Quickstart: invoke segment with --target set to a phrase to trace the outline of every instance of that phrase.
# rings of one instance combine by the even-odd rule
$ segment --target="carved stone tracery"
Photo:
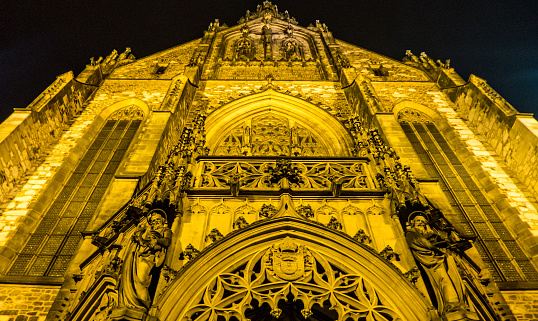
[[[294,301],[299,301],[304,305],[301,314],[306,318],[312,314],[313,306],[323,309],[324,303],[330,303],[331,307],[338,315],[338,321],[363,319],[370,320],[397,320],[402,318],[387,299],[362,275],[345,272],[331,264],[322,254],[297,243],[289,237],[264,250],[260,250],[244,265],[233,271],[222,273],[213,279],[208,286],[197,294],[193,305],[188,308],[184,318],[195,321],[215,320],[219,317],[229,318],[233,317],[244,321],[252,310],[265,304],[269,306],[269,315],[278,318],[283,313],[282,305],[291,295]]]
[[[426,123],[424,124],[432,123],[432,119],[427,115],[417,110],[410,108],[405,108],[399,112],[398,115],[398,121],[401,123]]]
[[[257,156],[324,156],[328,155],[327,147],[322,144],[321,140],[304,127],[298,124],[291,126],[290,121],[283,117],[271,114],[253,118],[243,124],[237,126],[231,130],[221,140],[217,146],[214,153],[216,155],[234,155]],[[247,123],[251,123],[250,127]]]
[[[107,118],[110,120],[141,120],[145,117],[144,113],[141,108],[135,105],[132,105],[125,108],[116,111],[111,115]]]
[[[266,218],[270,218],[276,214],[277,212],[277,208],[271,204],[267,205],[268,204],[263,204],[261,208],[259,213],[260,217]]]
[[[365,163],[350,161],[333,162],[329,161],[293,161],[290,166],[290,170],[287,179],[291,184],[291,189],[330,189],[335,180],[346,189],[364,189],[375,188]],[[254,159],[249,161],[228,161],[224,160],[202,161],[200,177],[196,178],[196,187],[227,188],[234,175],[238,176],[237,182],[240,188],[269,188],[278,187],[279,180],[275,181],[276,177],[281,178],[275,168],[275,162]]]

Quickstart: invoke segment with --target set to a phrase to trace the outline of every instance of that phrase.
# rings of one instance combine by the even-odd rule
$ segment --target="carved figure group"
[[[239,60],[244,60],[249,61],[252,57],[252,45],[251,41],[247,38],[242,38],[240,39],[239,39],[236,45],[236,59]]]
[[[303,60],[303,58],[300,47],[298,43],[290,40],[290,41],[283,43],[283,48],[286,60],[289,61],[299,60]]]
[[[462,280],[457,267],[455,259],[450,250],[452,244],[437,232],[431,229],[428,223],[430,218],[426,213],[419,211],[415,211],[409,215],[409,227],[405,234],[407,242],[415,259],[420,265],[427,277],[435,294],[435,298],[437,302],[437,307],[440,314],[445,316],[447,320],[458,320],[462,318],[466,318],[472,320],[478,320],[476,313],[468,311],[465,292]]]
[[[119,306],[144,310],[149,308],[151,301],[150,294],[148,290],[152,279],[151,275],[153,268],[163,265],[166,254],[166,250],[171,243],[172,231],[167,225],[166,215],[163,210],[157,209],[151,211],[147,217],[147,222],[143,222],[138,225],[132,237],[132,242],[130,248],[128,248],[118,287],[118,300]]]

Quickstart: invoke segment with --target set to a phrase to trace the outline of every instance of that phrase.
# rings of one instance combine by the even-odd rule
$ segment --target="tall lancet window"
[[[405,108],[398,115],[398,119],[403,130],[417,153],[429,175],[437,179],[453,209],[453,213],[445,213],[446,217],[455,225],[468,234],[474,234],[478,236],[474,244],[495,281],[500,282],[527,281],[538,281],[538,273],[528,257],[521,248],[509,230],[505,226],[497,208],[488,200],[484,190],[469,173],[442,134],[428,116],[414,109]]]
[[[7,275],[52,276],[63,276],[82,238],[80,231],[85,231],[108,187],[121,161],[144,117],[144,113],[137,106],[131,106],[117,111],[109,116],[101,130],[79,162],[62,188],[58,192],[51,186],[49,193],[58,195],[46,212],[38,226],[12,264],[8,271]]]

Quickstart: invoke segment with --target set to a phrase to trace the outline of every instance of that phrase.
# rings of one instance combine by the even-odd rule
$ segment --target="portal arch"
[[[215,320],[219,317],[233,316],[239,320],[245,320],[251,305],[258,307],[264,306],[271,315],[276,316],[283,312],[281,303],[292,297],[302,303],[301,314],[309,316],[312,311],[321,309],[329,303],[338,315],[338,320],[356,319],[366,317],[372,320],[429,320],[431,305],[421,293],[393,266],[372,250],[347,236],[306,220],[289,216],[264,221],[260,221],[229,235],[203,252],[186,266],[154,304],[160,320]]]

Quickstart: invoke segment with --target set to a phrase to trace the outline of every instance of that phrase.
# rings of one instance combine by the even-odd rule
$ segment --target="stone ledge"
[[[51,285],[58,286],[62,285],[65,280],[65,277],[59,277],[37,276],[0,276],[0,284],[11,284],[18,285],[16,284],[26,285]]]
[[[536,281],[514,281],[512,282],[496,282],[497,285],[501,291],[512,291],[531,290],[538,290],[538,282]]]

